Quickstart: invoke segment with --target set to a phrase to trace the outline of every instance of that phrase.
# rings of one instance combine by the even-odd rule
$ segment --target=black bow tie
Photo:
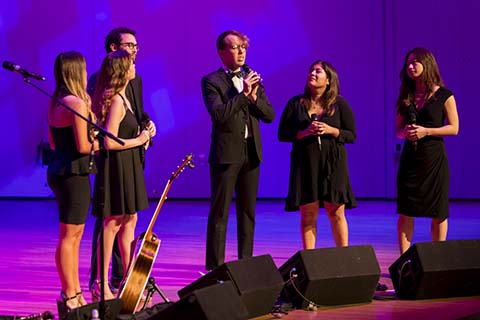
[[[245,74],[243,71],[236,71],[238,72],[229,71],[228,73],[232,79],[235,76],[239,78],[244,78]]]

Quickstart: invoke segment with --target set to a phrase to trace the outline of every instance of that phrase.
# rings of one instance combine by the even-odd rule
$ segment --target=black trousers
[[[233,164],[210,164],[210,175],[211,191],[210,210],[208,220],[206,246],[206,258],[205,269],[211,270],[224,263],[227,225],[228,221],[228,215],[233,193],[235,190],[236,202],[237,232],[237,244],[238,258],[240,259],[252,256],[253,252],[255,220],[255,207],[258,188],[259,172],[259,161],[255,150],[255,146],[252,139],[246,139],[244,147],[244,154],[241,162]]]

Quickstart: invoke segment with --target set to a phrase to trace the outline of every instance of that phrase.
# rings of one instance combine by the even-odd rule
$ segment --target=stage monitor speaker
[[[226,281],[232,281],[235,286],[242,301],[248,312],[250,318],[270,313],[279,294],[283,286],[282,278],[271,256],[269,255],[262,255],[260,256],[227,262],[219,266],[204,276],[182,289],[178,293],[179,297],[184,297],[195,289],[206,287],[219,282]]]
[[[99,310],[99,302],[94,303],[88,304],[81,307],[75,309],[65,314],[61,314],[59,309],[59,320],[87,320],[91,319],[93,309]],[[105,314],[103,318],[105,320],[115,320],[119,314],[122,306],[122,299],[111,299],[105,301]]]
[[[148,320],[187,320],[191,319],[200,320],[223,320],[227,319],[238,320],[243,320],[248,319],[248,312],[242,302],[233,283],[230,280],[222,283],[218,283],[207,287],[195,290],[187,294],[181,299],[165,309],[156,314],[151,316]]]
[[[303,250],[299,251],[279,268],[283,278],[286,283],[282,295],[283,299],[293,303],[296,308],[308,309],[312,301],[315,305],[327,306],[342,305],[371,302],[380,276],[380,268],[373,248],[369,245],[356,246]]]
[[[27,315],[23,316],[15,315],[17,316],[12,316],[0,315],[0,320],[53,320],[54,318],[54,314],[48,311],[46,311],[42,313],[34,313]]]
[[[476,240],[458,240],[435,242],[420,242],[413,245],[390,266],[389,270],[396,294],[401,299],[426,299],[480,295],[480,240]]]
[[[155,315],[165,309],[174,304],[175,303],[168,301],[170,302],[164,302],[153,305],[152,307],[146,308],[140,311],[133,314],[121,314],[117,316],[116,320],[146,320],[150,319]]]

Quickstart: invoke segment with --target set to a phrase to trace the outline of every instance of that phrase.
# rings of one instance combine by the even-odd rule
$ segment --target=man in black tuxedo
[[[208,222],[206,248],[206,261],[205,268],[210,271],[224,262],[226,234],[229,208],[234,190],[236,197],[237,235],[239,259],[253,256],[253,250],[255,219],[255,208],[259,175],[259,166],[262,161],[262,151],[259,124],[259,120],[269,124],[273,121],[275,114],[262,86],[260,75],[245,65],[246,54],[249,44],[249,40],[247,36],[235,30],[228,30],[219,35],[216,45],[219,56],[223,64],[218,70],[203,77],[201,83],[203,99],[212,121],[211,143],[209,156],[211,193],[210,208]]]
[[[149,130],[152,137],[156,134],[156,128],[154,123],[150,119],[148,115],[144,110],[143,103],[143,98],[142,79],[137,73],[135,78],[128,83],[126,90],[126,95],[131,104],[133,110],[142,130],[146,128]],[[107,54],[114,51],[121,49],[125,50],[130,53],[135,63],[139,46],[136,39],[134,30],[124,27],[119,27],[111,30],[107,35],[105,41],[105,49]],[[112,292],[117,291],[124,274],[120,253],[117,240],[115,240],[112,257],[112,269],[110,281]],[[97,251],[98,239],[102,226],[102,218],[97,218],[95,223],[94,232],[92,240],[91,265],[91,274],[89,284],[91,290],[93,283],[97,277],[98,264],[97,263]],[[96,71],[88,80],[87,90],[90,96],[93,97],[98,74]],[[145,150],[143,146],[140,146],[141,149],[142,161],[144,163]]]

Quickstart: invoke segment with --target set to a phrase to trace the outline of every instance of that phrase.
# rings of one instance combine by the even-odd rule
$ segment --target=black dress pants
[[[224,263],[227,225],[228,221],[228,215],[233,193],[235,190],[236,204],[237,230],[237,251],[239,259],[251,257],[253,253],[255,218],[255,207],[258,188],[259,172],[259,161],[255,150],[255,146],[252,139],[245,139],[243,159],[239,163],[229,164],[210,164],[211,193],[210,210],[208,220],[206,246],[206,258],[205,269],[211,270]]]

